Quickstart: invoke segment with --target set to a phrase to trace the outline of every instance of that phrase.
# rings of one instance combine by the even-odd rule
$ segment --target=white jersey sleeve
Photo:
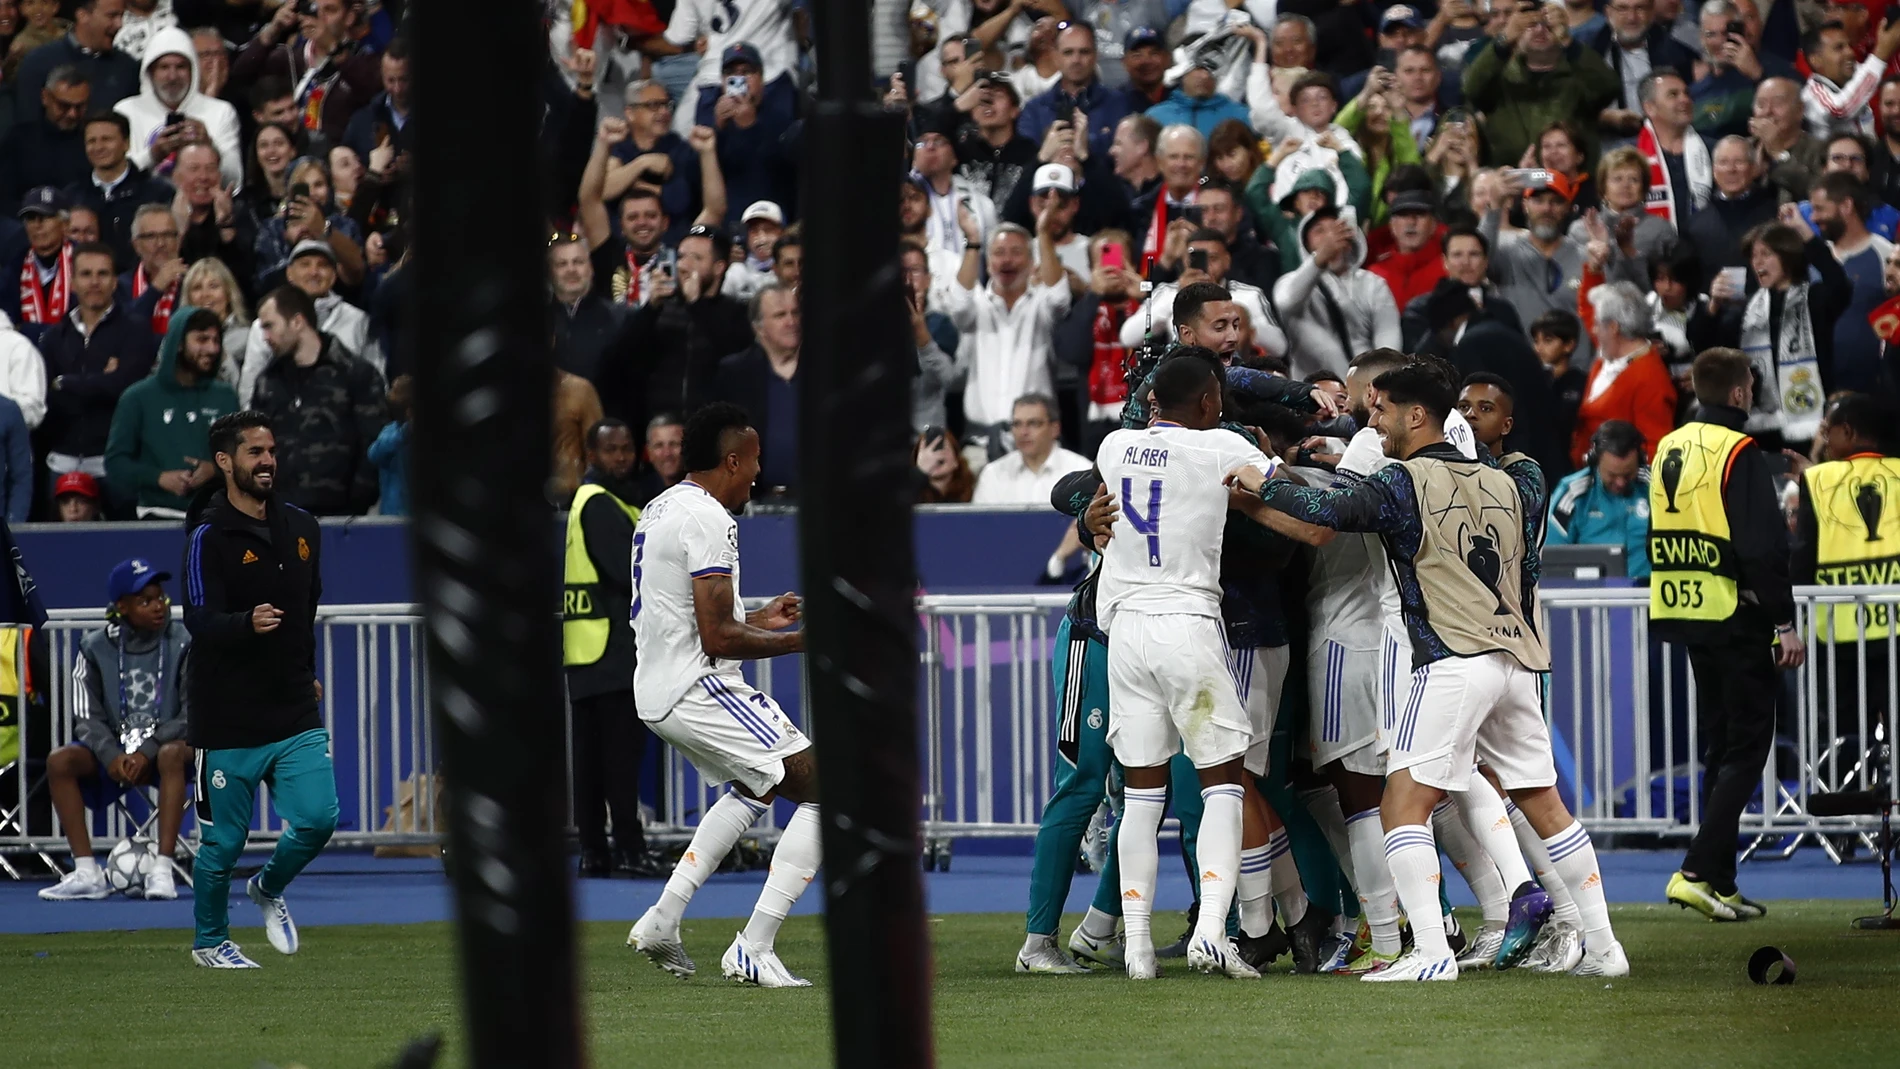
[[[797,64],[798,56],[790,5],[786,0],[679,0],[664,35],[669,42],[686,49],[701,35],[709,39],[695,72],[695,85],[702,87],[720,84],[723,53],[728,46],[747,43],[758,50],[763,64],[762,79],[771,82]]]

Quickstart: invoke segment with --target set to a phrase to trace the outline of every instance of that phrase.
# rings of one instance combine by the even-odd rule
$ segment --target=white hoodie
[[[235,108],[227,102],[204,95],[197,88],[200,76],[196,50],[188,32],[173,26],[154,33],[147,44],[140,64],[142,89],[139,95],[121,100],[113,108],[130,122],[131,162],[148,172],[153,165],[151,144],[165,124],[166,116],[173,110],[203,123],[221,157],[221,172],[226,184],[234,188],[243,179],[239,120]],[[184,100],[175,108],[169,108],[160,101],[152,85],[149,67],[160,57],[174,54],[186,56],[191,66],[191,86]]]
[[[45,364],[41,355],[34,344],[13,328],[12,322],[4,312],[0,312],[0,392],[18,405],[29,429],[35,429],[43,420],[46,410],[45,396],[46,392]]]
[[[1372,348],[1401,346],[1400,318],[1391,290],[1382,279],[1363,268],[1366,251],[1364,236],[1353,224],[1353,264],[1343,273],[1321,268],[1304,248],[1304,236],[1314,220],[1311,214],[1301,220],[1297,230],[1304,254],[1301,267],[1277,279],[1272,293],[1291,341],[1290,354],[1292,376],[1298,379],[1321,369],[1344,375],[1353,359]],[[1341,323],[1336,325],[1325,295],[1330,295],[1339,309]],[[1349,335],[1350,347],[1341,340],[1339,326]]]

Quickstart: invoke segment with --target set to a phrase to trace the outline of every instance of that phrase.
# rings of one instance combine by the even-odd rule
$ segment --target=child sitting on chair
[[[145,898],[176,899],[172,858],[181,824],[193,752],[184,740],[187,725],[183,666],[191,638],[181,622],[172,620],[169,600],[160,584],[171,576],[136,558],[118,563],[108,578],[108,625],[83,637],[73,673],[72,716],[76,741],[51,752],[47,761],[49,792],[74,857],[74,869],[56,885],[38,892],[48,900],[104,899],[112,890],[92,850],[87,807],[88,794],[96,808],[109,805],[123,790],[158,782],[158,860],[144,882]]]

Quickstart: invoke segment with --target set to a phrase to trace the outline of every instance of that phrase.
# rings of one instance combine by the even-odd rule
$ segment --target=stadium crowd
[[[1717,344],[1748,352],[1761,385],[1746,429],[1760,441],[1808,454],[1831,393],[1894,394],[1895,192],[1900,189],[1900,33],[1873,4],[1735,0],[1404,4],[1191,0],[921,0],[910,9],[911,58],[881,88],[911,125],[900,210],[916,352],[914,414],[922,502],[1037,502],[1114,427],[1132,347],[1169,330],[1175,293],[1199,280],[1226,284],[1246,317],[1242,362],[1319,383],[1339,382],[1351,356],[1379,346],[1431,353],[1509,381],[1519,410],[1510,446],[1538,460],[1552,482],[1582,467],[1601,428],[1647,456],[1689,412],[1692,355]],[[403,510],[410,365],[401,337],[407,293],[411,73],[399,4],[341,0],[0,0],[0,452],[9,520],[173,517],[212,474],[203,429],[222,412],[256,407],[277,422],[286,499],[322,515]],[[556,421],[551,499],[565,505],[583,470],[582,431],[604,415],[643,431],[639,477],[651,493],[678,479],[678,421],[708,400],[736,400],[756,416],[764,443],[761,491],[794,495],[798,411],[801,117],[811,77],[808,11],[798,2],[549,2],[543,139]]]

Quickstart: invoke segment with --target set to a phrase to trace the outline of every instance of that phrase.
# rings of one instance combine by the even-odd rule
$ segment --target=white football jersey
[[[1146,614],[1188,614],[1219,618],[1221,589],[1218,578],[1229,492],[1223,481],[1228,472],[1248,464],[1267,474],[1278,465],[1235,433],[1223,429],[1191,430],[1169,422],[1143,429],[1114,431],[1101,442],[1096,466],[1120,510],[1112,537],[1104,551],[1098,593],[1102,623],[1112,632],[1112,617],[1121,610]]]
[[[640,717],[656,721],[666,716],[688,690],[704,677],[714,674],[743,684],[741,661],[709,658],[703,651],[694,611],[693,580],[708,576],[729,576],[733,591],[733,614],[742,621],[746,615],[739,594],[738,530],[735,518],[706,490],[687,479],[656,496],[643,511],[633,538],[631,619],[636,641],[637,660],[633,683]]]
[[[1382,541],[1377,535],[1341,532],[1324,546],[1315,549],[1306,599],[1309,620],[1313,622],[1308,644],[1316,648],[1330,640],[1349,650],[1378,651],[1387,611],[1384,594],[1393,590],[1392,612],[1396,612],[1396,593]],[[1323,488],[1332,485],[1333,473],[1318,469],[1294,469],[1308,485]]]
[[[664,35],[669,42],[688,49],[700,35],[709,39],[695,72],[695,86],[720,86],[722,54],[728,46],[744,43],[757,49],[763,62],[763,78],[768,83],[796,65],[798,56],[792,16],[792,4],[783,0],[679,0]],[[681,106],[690,113],[690,102]]]

